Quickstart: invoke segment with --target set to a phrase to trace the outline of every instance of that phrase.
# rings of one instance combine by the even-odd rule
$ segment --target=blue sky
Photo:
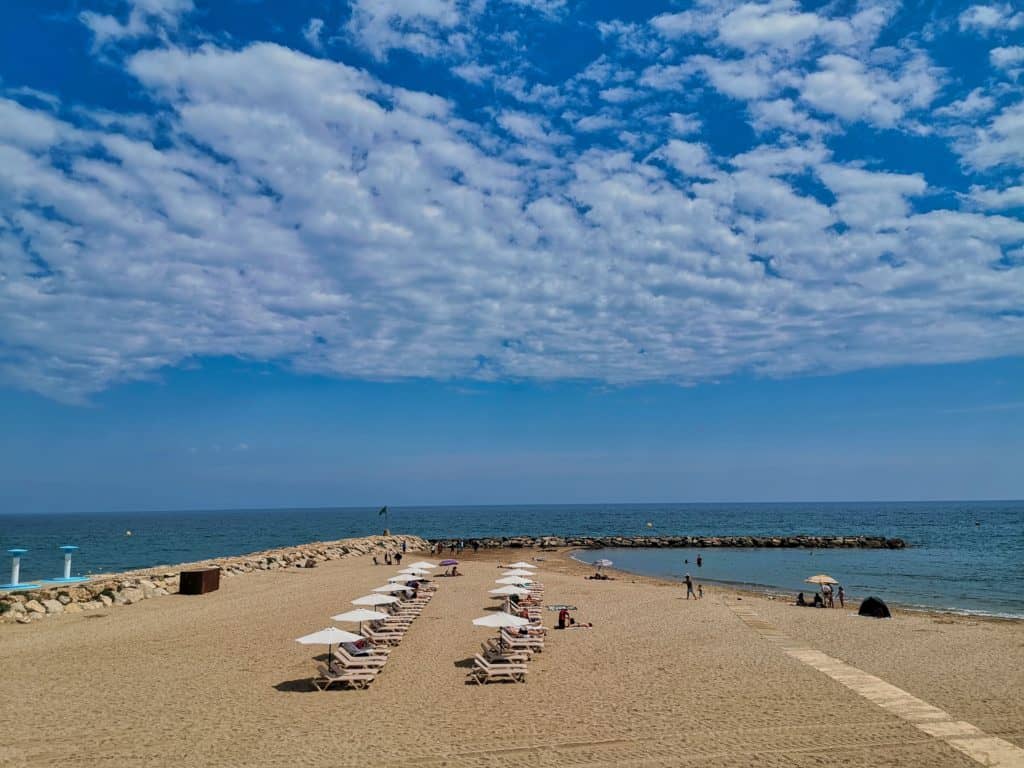
[[[1024,12],[1011,3],[893,2],[561,2],[557,0],[370,0],[305,2],[108,1],[6,3],[0,33],[0,413],[4,422],[2,499],[16,510],[258,505],[646,500],[1022,497],[1024,446]]]

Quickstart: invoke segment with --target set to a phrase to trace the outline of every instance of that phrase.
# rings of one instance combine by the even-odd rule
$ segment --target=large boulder
[[[61,614],[64,610],[64,606],[60,601],[49,599],[41,601],[47,614]]]
[[[46,608],[37,600],[33,599],[24,604],[26,609],[29,613],[46,614]]]

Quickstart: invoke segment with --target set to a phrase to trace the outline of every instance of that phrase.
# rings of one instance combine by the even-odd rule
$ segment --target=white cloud
[[[954,145],[968,165],[977,169],[984,170],[1000,166],[1019,167],[1024,166],[1024,101],[1006,107],[992,117],[986,125],[975,128],[972,133],[957,141]]]
[[[139,11],[160,42],[123,62],[155,115],[122,114],[72,107],[28,93],[0,102],[0,341],[0,379],[67,400],[207,355],[270,361],[302,371],[357,378],[597,379],[610,382],[693,381],[748,371],[780,375],[1024,353],[1018,309],[1024,288],[1019,172],[1004,173],[1024,157],[1021,112],[1009,84],[949,81],[952,93],[935,112],[970,171],[998,169],[1002,177],[965,177],[959,211],[920,173],[886,173],[882,157],[859,163],[834,140],[848,122],[910,131],[946,79],[910,36],[888,49],[874,44],[892,17],[894,4],[863,1],[846,17],[832,4],[814,9],[781,0],[756,5],[705,1],[650,23],[598,23],[607,50],[563,83],[539,66],[524,36],[479,31],[492,4],[465,0],[358,1],[347,32],[378,60],[397,48],[436,57],[462,82],[441,95],[389,85],[373,72],[393,74],[390,66],[353,67],[267,43],[186,49],[148,9]],[[545,24],[577,12],[567,4],[541,2],[507,7]],[[760,134],[732,130],[713,90],[745,102],[736,109]],[[323,39],[323,27],[307,27],[312,43]]]
[[[608,102],[617,104],[624,103],[634,100],[640,95],[639,92],[632,88],[621,86],[609,88],[600,91],[599,95],[601,99]]]
[[[1024,208],[1024,185],[1009,186],[1004,189],[990,189],[975,185],[970,188],[969,198],[983,208],[991,210],[999,210],[1015,208]]]
[[[716,171],[711,162],[705,145],[676,139],[672,139],[657,153],[662,157],[673,167],[688,177],[708,178],[714,176]]]
[[[815,171],[837,198],[833,211],[847,224],[865,229],[889,229],[896,222],[906,220],[911,212],[908,198],[922,195],[928,188],[923,176],[870,171],[858,168],[831,164],[820,164]]]
[[[702,126],[702,122],[699,116],[695,114],[683,114],[674,112],[669,114],[671,131],[678,136],[688,136],[700,132]]]
[[[946,106],[935,110],[935,116],[951,118],[973,117],[992,111],[996,105],[995,99],[986,93],[983,88],[978,87],[972,90],[966,97],[952,102]]]
[[[466,42],[456,33],[467,11],[466,4],[455,0],[352,0],[351,15],[347,28],[353,39],[378,59],[384,59],[392,49],[404,49],[424,56],[435,56],[448,49],[462,50]]]
[[[609,115],[598,114],[596,115],[588,115],[578,118],[575,123],[576,130],[586,133],[614,129],[622,127],[622,121]]]
[[[177,28],[181,18],[194,9],[193,0],[125,0],[121,5],[127,12],[127,18],[123,22],[117,17],[92,11],[83,11],[78,18],[93,34],[95,47],[100,48],[123,39],[130,39],[159,34],[165,30],[173,30]]]
[[[990,51],[990,60],[993,66],[1000,69],[1009,70],[1014,70],[1024,66],[1024,46],[1010,46],[1006,47],[998,47]]]
[[[719,91],[734,98],[746,100],[763,98],[774,92],[777,86],[775,80],[778,69],[768,56],[760,55],[739,59],[724,60],[701,54],[690,57],[688,62],[690,66],[703,72],[714,87]]]
[[[973,31],[986,34],[996,31],[1003,31],[1014,30],[1024,27],[1024,11],[1015,12],[1010,4],[1002,4],[982,5],[972,5],[958,16],[959,26],[962,31]]]
[[[780,129],[794,134],[816,136],[829,132],[831,128],[825,123],[811,117],[806,111],[799,109],[792,99],[778,99],[752,102],[749,108],[753,118],[752,126],[760,132]]]
[[[324,27],[324,23],[323,19],[317,18],[311,18],[303,28],[303,36],[312,48],[319,49],[322,47],[322,40],[321,38]]]
[[[839,54],[828,54],[818,59],[818,69],[804,77],[801,87],[801,100],[824,112],[834,114],[848,121],[865,120],[886,127],[894,126],[911,110],[928,107],[940,87],[939,74],[924,55],[914,54],[897,70],[882,66],[869,66],[851,57]]]
[[[718,25],[718,38],[727,45],[747,50],[753,50],[768,45],[783,48],[792,48],[815,36],[821,31],[824,20],[816,14],[796,11],[798,4],[791,0],[782,0],[784,2],[746,3],[727,14]]]

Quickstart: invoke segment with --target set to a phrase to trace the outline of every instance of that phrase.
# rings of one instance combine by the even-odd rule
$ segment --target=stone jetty
[[[388,535],[320,542],[270,550],[239,556],[216,558],[193,563],[157,567],[121,573],[91,576],[89,581],[76,584],[42,584],[40,589],[0,594],[0,621],[13,621],[26,624],[43,618],[133,604],[142,600],[177,593],[180,571],[219,566],[222,577],[229,578],[259,571],[316,567],[319,563],[369,554],[400,551],[404,542],[408,552],[426,551],[430,546],[423,538],[407,535]]]
[[[711,548],[720,547],[743,548],[804,548],[815,549],[838,548],[887,549],[904,549],[907,545],[903,539],[861,535],[841,536],[800,535],[786,536],[664,536],[532,536],[492,537],[473,539],[434,539],[429,541],[435,546],[440,544],[443,551],[449,551],[452,545],[461,541],[471,547],[475,544],[481,548],[581,548],[588,549],[611,548]]]

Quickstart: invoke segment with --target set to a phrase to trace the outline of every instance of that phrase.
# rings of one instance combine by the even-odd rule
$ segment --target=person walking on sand
[[[405,553],[407,550],[407,542],[403,540],[402,543],[402,553]]]
[[[694,584],[691,575],[688,573],[686,573],[684,579],[686,585],[687,591],[686,599],[689,600],[692,596],[694,600],[698,599],[696,594],[694,590]]]
[[[841,584],[838,588],[838,597],[840,604],[841,608],[845,608],[845,593],[844,588]]]
[[[831,585],[826,583],[822,588],[823,596],[826,607],[830,608],[834,608],[834,602],[833,593]]]
[[[402,557],[402,553],[400,552],[396,552],[394,557],[395,561],[396,564],[400,566],[401,564]]]
[[[702,584],[698,584],[697,588],[698,592],[698,596],[697,594],[698,599],[703,599],[704,594],[703,593],[703,588]]]

